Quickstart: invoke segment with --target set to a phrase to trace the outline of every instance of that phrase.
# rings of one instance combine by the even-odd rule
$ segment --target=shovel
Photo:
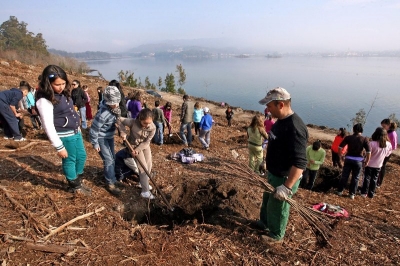
[[[147,175],[153,184],[155,188],[161,196],[163,200],[169,209],[169,210],[173,212],[174,211],[174,207],[172,207],[166,198],[164,193],[159,188],[153,179],[151,174],[149,173],[147,169],[139,158],[135,156],[134,159],[144,170]],[[124,141],[131,153],[134,151],[134,150],[130,143],[126,140],[124,140]]]

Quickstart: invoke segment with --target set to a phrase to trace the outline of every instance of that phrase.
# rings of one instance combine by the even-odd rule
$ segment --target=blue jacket
[[[201,120],[201,119],[204,115],[203,109],[194,109],[193,116],[193,122],[199,123]]]
[[[17,106],[19,102],[23,97],[23,94],[21,90],[20,89],[12,88],[13,89],[2,91],[0,93],[0,102],[2,102],[6,104],[7,105]]]
[[[108,108],[103,102],[101,105],[99,110],[96,114],[91,126],[89,135],[91,143],[96,150],[99,146],[98,139],[101,138],[109,139],[113,139],[115,134],[117,118]]]
[[[200,129],[205,130],[211,130],[213,124],[213,120],[211,115],[208,113],[206,113],[202,118],[200,122],[200,126],[199,124]]]
[[[31,107],[35,106],[35,101],[34,96],[32,92],[29,92],[26,97],[26,101],[28,108],[33,108]]]

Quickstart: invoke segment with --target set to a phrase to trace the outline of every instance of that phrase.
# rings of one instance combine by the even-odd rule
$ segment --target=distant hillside
[[[59,55],[66,57],[70,57],[83,60],[93,60],[106,59],[119,58],[123,57],[122,54],[102,52],[98,51],[90,51],[75,53],[68,52],[61,50],[52,49],[48,49],[49,52],[54,54]]]

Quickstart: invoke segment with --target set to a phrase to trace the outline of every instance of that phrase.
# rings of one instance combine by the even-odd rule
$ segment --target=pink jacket
[[[369,167],[376,168],[381,168],[383,163],[384,159],[391,154],[392,148],[391,143],[387,141],[386,142],[386,148],[380,148],[379,146],[379,142],[377,141],[370,141],[371,155],[370,161],[369,162],[367,166]]]
[[[164,117],[168,120],[166,121],[171,122],[172,116],[172,109],[167,110],[164,106],[161,106],[160,109],[162,109],[164,114]]]

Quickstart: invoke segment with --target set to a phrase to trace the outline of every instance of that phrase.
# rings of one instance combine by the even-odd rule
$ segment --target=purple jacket
[[[136,100],[132,100],[129,102],[128,111],[132,112],[131,113],[131,118],[135,119],[137,118],[139,113],[142,109],[142,106],[140,101]]]

